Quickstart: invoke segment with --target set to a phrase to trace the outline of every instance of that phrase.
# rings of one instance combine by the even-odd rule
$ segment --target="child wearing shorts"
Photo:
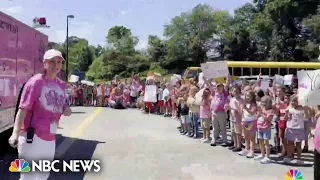
[[[230,110],[230,119],[232,130],[232,136],[234,144],[234,145],[229,148],[229,150],[231,150],[234,152],[240,152],[242,149],[242,142],[241,144],[242,134],[241,116],[240,111],[241,113],[241,105],[242,107],[244,103],[244,99],[241,96],[241,89],[240,87],[236,87],[234,88],[233,88],[231,93],[233,97],[231,99],[229,105],[227,105],[226,110]]]
[[[199,112],[202,125],[203,132],[203,136],[202,141],[204,143],[210,143],[210,130],[211,118],[210,120],[211,115],[210,111],[211,99],[212,99],[210,95],[211,94],[209,89],[208,88],[204,90],[202,98],[202,103],[200,106],[200,110]]]
[[[241,151],[237,153],[242,156],[246,156],[248,158],[253,158],[254,156],[254,150],[256,146],[256,142],[257,122],[257,114],[258,108],[256,103],[256,99],[255,92],[253,91],[247,91],[245,94],[245,102],[243,106],[242,108],[241,106],[242,112],[241,111],[242,117],[242,123],[243,131],[245,142],[245,147],[246,148]]]
[[[271,162],[270,157],[270,146],[269,141],[271,138],[271,125],[274,115],[274,113],[272,103],[272,98],[269,96],[263,96],[261,100],[261,104],[259,108],[257,125],[258,133],[257,131],[258,139],[261,151],[261,154],[254,158],[255,160],[259,160],[263,164],[269,163]]]
[[[171,109],[171,101],[172,103],[171,98],[172,88],[170,84],[168,83],[166,83],[166,87],[163,92],[162,99],[164,102],[164,117],[170,117]]]
[[[189,107],[187,105],[188,93],[185,93],[182,98],[179,98],[177,102],[181,107],[181,114],[180,118],[183,129],[181,132],[181,134],[189,136],[191,135],[190,129],[191,119],[189,117]]]
[[[287,128],[285,132],[285,137],[286,137],[288,141],[287,148],[287,157],[283,159],[283,163],[288,163],[292,161],[292,157],[296,149],[297,159],[297,164],[301,164],[305,163],[301,160],[301,153],[302,151],[301,146],[301,142],[305,140],[304,120],[309,117],[307,107],[304,107],[298,104],[298,96],[296,95],[292,95],[290,105],[286,110],[285,119],[287,122]]]

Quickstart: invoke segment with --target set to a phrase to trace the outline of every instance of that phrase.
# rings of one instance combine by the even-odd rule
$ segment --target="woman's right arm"
[[[34,103],[39,99],[40,95],[41,86],[38,84],[36,79],[31,78],[25,85],[23,88],[20,100],[19,108],[16,115],[15,120],[13,131],[11,136],[9,140],[9,142],[12,146],[16,146],[18,142],[18,137],[23,123],[28,112],[32,110]]]
[[[24,109],[19,109],[16,116],[15,121],[14,127],[13,129],[13,133],[17,135],[18,135],[24,120],[28,111]]]

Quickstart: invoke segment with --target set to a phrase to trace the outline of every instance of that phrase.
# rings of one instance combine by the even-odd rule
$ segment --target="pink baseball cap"
[[[64,59],[61,52],[57,50],[53,49],[49,49],[51,50],[46,51],[43,57],[43,61],[48,60],[49,60],[55,57],[59,57],[64,61],[66,60]]]

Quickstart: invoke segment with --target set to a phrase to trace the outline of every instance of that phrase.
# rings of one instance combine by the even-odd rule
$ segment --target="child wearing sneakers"
[[[257,132],[259,144],[259,146],[260,144],[261,154],[253,159],[258,160],[263,164],[269,163],[271,162],[270,157],[270,146],[269,141],[271,138],[271,123],[273,119],[274,115],[274,113],[272,103],[272,98],[269,96],[263,96],[261,100],[261,104],[259,109],[258,116],[257,126],[258,132]]]
[[[193,138],[197,138],[198,136],[198,129],[199,127],[198,122],[199,116],[198,111],[199,113],[199,107],[195,102],[195,96],[198,91],[198,87],[194,86],[191,86],[188,95],[189,95],[188,99],[192,99],[191,100],[191,104],[189,100],[189,103],[187,103],[188,106],[190,111],[189,112],[189,117],[191,121],[192,130],[192,134]]]
[[[234,144],[234,146],[228,148],[234,152],[240,152],[242,149],[242,141],[241,143],[242,135],[241,115],[241,107],[244,103],[244,101],[241,96],[241,88],[239,87],[235,87],[232,91],[232,97],[229,104],[226,109],[230,110],[230,117],[232,136]]]
[[[180,117],[181,122],[183,129],[181,132],[181,134],[189,136],[191,135],[190,128],[191,120],[189,116],[189,107],[187,106],[188,94],[189,93],[185,93],[182,98],[179,98],[177,102],[181,108]]]
[[[301,154],[302,150],[301,147],[301,143],[305,138],[304,122],[307,117],[308,119],[310,115],[308,113],[309,111],[307,107],[299,105],[298,102],[298,96],[296,95],[292,95],[291,98],[290,106],[286,109],[285,118],[287,122],[287,128],[285,132],[285,138],[286,136],[288,142],[287,147],[287,157],[283,159],[284,164],[285,163],[291,163],[294,152],[296,151],[297,159],[297,164],[301,164],[305,163],[301,160]]]
[[[241,106],[242,112],[241,111],[242,117],[242,123],[243,131],[245,142],[245,149],[244,149],[238,153],[238,154],[242,156],[246,156],[248,158],[253,158],[254,156],[254,150],[256,146],[256,142],[257,122],[257,114],[258,108],[257,108],[255,92],[251,90],[245,93],[245,102],[243,106],[242,108]]]
[[[203,140],[202,138],[203,143],[210,143],[210,131],[211,117],[210,106],[212,97],[211,96],[210,90],[207,87],[203,92],[202,100],[202,104],[200,105],[200,109],[199,113],[202,124],[203,134]]]

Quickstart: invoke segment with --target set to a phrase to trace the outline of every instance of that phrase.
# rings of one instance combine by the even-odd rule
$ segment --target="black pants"
[[[180,118],[181,114],[181,107],[180,103],[177,107],[177,117]]]
[[[130,102],[131,104],[135,104],[137,100],[137,97],[130,96]]]
[[[316,150],[314,150],[314,180],[320,180],[320,153]]]

